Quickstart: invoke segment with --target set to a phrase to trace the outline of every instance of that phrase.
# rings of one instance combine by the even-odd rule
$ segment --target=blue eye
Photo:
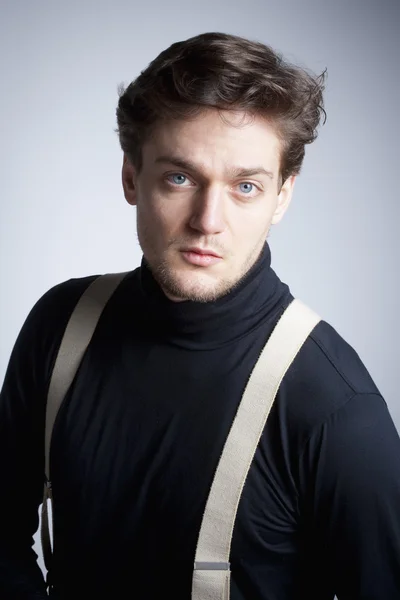
[[[187,178],[184,175],[180,174],[175,174],[171,176],[173,181],[175,184],[180,185],[185,182]]]
[[[240,184],[241,191],[246,194],[247,194],[253,191],[254,186],[253,184],[248,182],[245,182]]]

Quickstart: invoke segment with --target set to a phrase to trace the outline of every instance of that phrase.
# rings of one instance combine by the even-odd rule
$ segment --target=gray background
[[[129,83],[160,51],[173,42],[206,31],[222,31],[260,40],[283,52],[286,58],[318,72],[328,67],[326,102],[328,120],[315,144],[309,148],[289,212],[270,237],[274,269],[291,286],[292,292],[319,312],[357,350],[386,399],[396,425],[400,426],[398,383],[400,329],[396,311],[400,280],[399,267],[399,116],[400,2],[392,0],[270,0],[167,0],[128,1],[52,0],[1,0],[0,5],[0,177],[1,185],[0,208],[0,376],[2,380],[15,338],[32,305],[52,285],[69,278],[110,271],[129,270],[138,265],[141,256],[136,237],[134,211],[125,203],[120,184],[121,153],[114,130],[118,83]]]

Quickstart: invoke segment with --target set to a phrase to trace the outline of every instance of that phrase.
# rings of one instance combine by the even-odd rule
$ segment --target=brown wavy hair
[[[121,148],[139,171],[142,165],[141,150],[153,127],[164,120],[193,118],[206,108],[215,108],[221,110],[241,110],[251,116],[262,116],[275,125],[275,130],[281,141],[280,183],[300,172],[305,152],[305,145],[313,142],[317,136],[317,129],[322,119],[327,120],[323,104],[324,83],[326,71],[318,76],[287,62],[269,46],[237,36],[221,33],[205,33],[183,41],[176,42],[160,53],[136,79],[125,88],[121,87],[117,111],[118,132]]]

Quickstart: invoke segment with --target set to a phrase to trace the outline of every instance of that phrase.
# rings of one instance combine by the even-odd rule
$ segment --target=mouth
[[[222,257],[214,251],[209,249],[205,249],[194,247],[189,247],[191,248],[186,248],[182,251],[184,252],[188,252],[197,254],[201,256],[210,256],[221,259]]]
[[[208,267],[213,265],[217,263],[222,260],[221,256],[212,250],[208,249],[192,247],[190,248],[186,248],[181,251],[183,257],[185,261],[192,265],[203,267]]]

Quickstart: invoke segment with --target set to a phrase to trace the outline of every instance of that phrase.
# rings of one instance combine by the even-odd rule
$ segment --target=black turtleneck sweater
[[[54,430],[51,459],[55,514],[55,550],[52,576],[54,598],[73,600],[93,598],[153,600],[189,600],[195,548],[204,507],[218,460],[248,378],[262,348],[292,296],[271,268],[268,244],[262,256],[236,289],[214,303],[172,302],[165,297],[144,262],[123,281],[106,308],[72,386],[59,413]],[[284,378],[251,467],[238,510],[231,549],[232,600],[332,600],[335,594],[342,600],[399,600],[400,592],[400,441],[385,403],[355,351],[323,320],[311,334]],[[44,599],[44,582],[31,547],[43,487],[44,407],[50,375],[64,329],[77,300],[94,277],[67,281],[49,291],[33,308],[15,345],[0,397],[0,478],[3,484],[0,500],[0,599]]]

